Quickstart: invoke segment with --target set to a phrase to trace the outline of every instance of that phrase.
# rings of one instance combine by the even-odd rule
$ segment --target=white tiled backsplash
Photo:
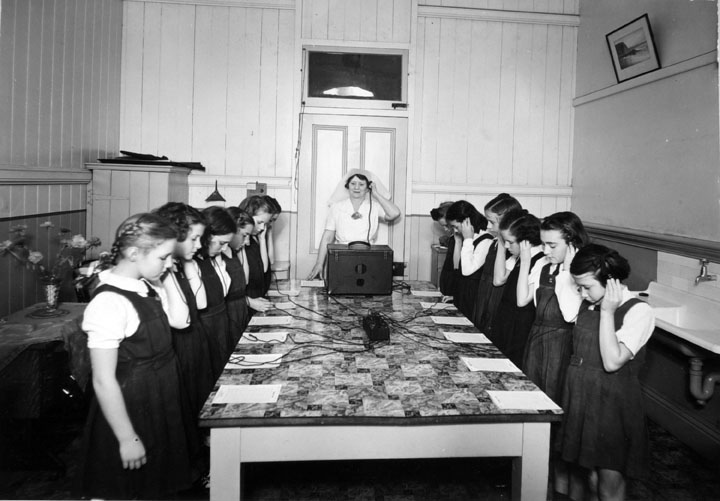
[[[677,289],[708,299],[720,302],[720,281],[716,281],[702,282],[695,286],[695,277],[699,276],[701,265],[699,259],[680,256],[662,252],[658,252],[657,277],[657,282],[664,285]],[[720,277],[720,264],[711,262],[708,265],[708,274],[713,274]]]

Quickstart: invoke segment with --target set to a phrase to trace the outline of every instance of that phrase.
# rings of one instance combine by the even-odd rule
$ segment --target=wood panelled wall
[[[51,170],[78,170],[86,160],[117,154],[120,69],[120,47],[122,19],[121,1],[116,0],[3,0],[0,32],[0,117],[0,169],[18,169],[37,168]]]
[[[404,204],[406,233],[424,239],[405,243],[405,257],[423,268],[423,257],[432,240],[432,231],[415,231],[430,224],[429,211],[441,201],[465,198],[480,206],[499,192],[513,192],[529,210],[540,216],[570,207],[575,51],[579,14],[576,0],[214,0],[125,0],[122,79],[121,148],[202,162],[208,172],[189,176],[189,203],[203,207],[217,178],[221,194],[232,204],[245,197],[250,182],[259,181],[290,211],[296,211],[294,159],[300,111],[302,48],[303,44],[409,48],[409,84],[408,121],[408,195]]]
[[[7,240],[10,227],[16,224],[26,224],[29,232],[46,251],[54,252],[47,242],[47,230],[36,226],[47,219],[76,233],[85,234],[86,191],[90,176],[83,166],[85,162],[118,154],[122,4],[119,0],[3,0],[0,21],[0,168],[0,241]],[[0,317],[38,301],[35,276],[6,257],[0,260],[0,276],[10,278],[0,281]]]
[[[265,7],[257,6],[261,3],[225,2],[220,5],[193,5],[187,2],[170,3],[143,1],[126,1],[123,41],[121,132],[120,141],[122,149],[167,156],[174,161],[199,161],[206,167],[206,176],[191,176],[191,184],[200,179],[209,185],[211,179],[242,175],[245,181],[255,180],[258,176],[290,178],[293,167],[293,124],[295,20],[294,2],[275,2]]]
[[[424,213],[441,201],[465,198],[482,205],[495,194],[506,191],[526,199],[527,207],[539,216],[569,207],[571,176],[574,76],[577,15],[503,12],[472,9],[420,7],[418,19],[414,115],[413,180],[413,212]]]

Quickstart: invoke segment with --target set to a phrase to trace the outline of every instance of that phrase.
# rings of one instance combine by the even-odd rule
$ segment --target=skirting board
[[[647,417],[661,426],[691,448],[707,459],[717,461],[720,457],[720,430],[716,429],[676,406],[653,388],[643,385],[642,390],[645,398],[644,402]],[[719,394],[714,398],[720,398]]]

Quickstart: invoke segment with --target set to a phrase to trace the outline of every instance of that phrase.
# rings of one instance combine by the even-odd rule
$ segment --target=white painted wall
[[[581,22],[578,38],[577,93],[575,113],[575,134],[572,208],[583,220],[613,226],[714,241],[720,240],[720,155],[718,143],[717,2],[680,0],[597,1],[581,0]],[[662,69],[617,85],[605,40],[605,35],[644,13],[648,13],[661,63]]]

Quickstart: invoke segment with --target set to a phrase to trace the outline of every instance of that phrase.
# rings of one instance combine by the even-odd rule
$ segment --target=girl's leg
[[[569,481],[568,464],[560,459],[559,458],[550,462],[553,470],[553,487],[554,491],[561,494],[568,495],[569,491]]]
[[[569,486],[568,497],[574,501],[584,501],[587,488],[588,471],[578,465],[567,463],[567,468],[569,479]]]
[[[603,501],[623,501],[625,498],[626,483],[623,474],[619,471],[607,469],[597,469],[598,481],[598,489],[599,499]]]

